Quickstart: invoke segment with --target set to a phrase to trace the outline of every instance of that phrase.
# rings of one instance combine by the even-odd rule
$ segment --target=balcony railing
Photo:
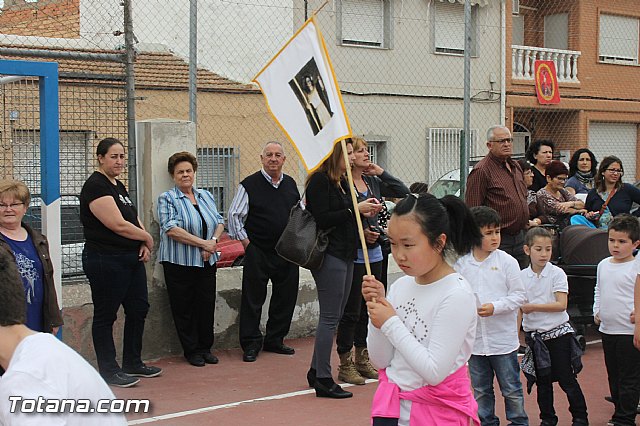
[[[526,46],[512,45],[512,79],[533,80],[535,68],[534,67],[535,60],[551,60],[555,63],[558,81],[562,82],[579,83],[578,74],[578,59],[581,55],[581,51],[574,51],[534,47]]]

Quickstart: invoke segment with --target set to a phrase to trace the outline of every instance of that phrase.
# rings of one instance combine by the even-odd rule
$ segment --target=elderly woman
[[[538,214],[543,223],[558,225],[561,230],[568,225],[570,221],[570,217],[575,214],[585,214],[584,203],[564,189],[564,185],[568,177],[568,170],[562,161],[554,160],[546,168],[547,185],[536,193]]]
[[[594,154],[588,148],[580,148],[574,152],[569,162],[569,178],[564,186],[571,194],[587,194],[595,185],[595,178],[597,171],[597,167],[598,163]]]
[[[532,169],[534,177],[533,179],[533,183],[529,189],[530,189],[536,192],[547,185],[546,172],[546,167],[551,163],[555,146],[553,142],[548,140],[537,140],[531,143],[526,153],[526,159],[533,165]]]
[[[596,223],[598,227],[604,228],[608,228],[608,223],[616,216],[621,213],[629,213],[634,202],[640,204],[640,190],[631,184],[621,182],[624,172],[621,160],[615,156],[607,156],[602,160],[595,178],[595,187],[589,191],[585,203],[587,211],[586,217]]]
[[[366,274],[363,250],[358,246],[353,273],[352,283],[346,306],[338,327],[336,341],[340,363],[338,379],[348,383],[363,385],[366,378],[377,379],[378,374],[369,361],[367,346],[368,315],[365,302],[361,292],[362,277]],[[381,200],[383,196],[388,197],[404,197],[409,193],[409,189],[399,180],[377,165],[371,162],[366,141],[359,137],[352,137],[355,158],[352,167],[352,173],[358,201],[362,201],[372,197]],[[371,272],[386,288],[386,279],[383,280],[384,255],[381,243],[386,236],[378,223],[379,215],[368,218],[362,218],[364,235],[367,241],[367,250]],[[356,349],[352,359],[352,348]]]
[[[31,329],[39,332],[56,333],[63,322],[58,305],[53,275],[53,266],[49,252],[48,242],[45,236],[22,222],[30,203],[30,192],[23,182],[12,180],[1,180],[0,185],[0,246],[12,252],[22,278],[27,306],[27,318],[26,325]]]
[[[218,212],[214,198],[210,192],[193,187],[198,164],[195,156],[188,152],[177,152],[168,159],[168,171],[175,183],[175,187],[159,196],[157,209],[161,230],[161,237],[158,259],[163,266],[165,280],[175,325],[186,359],[193,366],[202,367],[206,364],[218,364],[218,358],[211,353],[214,339],[214,310],[216,294],[216,262],[218,258],[216,251],[217,242],[224,229],[222,216]]]
[[[83,269],[89,281],[94,309],[92,333],[99,371],[109,385],[120,387],[129,387],[139,383],[138,377],[156,377],[163,371],[158,367],[145,365],[141,360],[142,341],[146,316],[149,308],[146,273],[144,263],[148,261],[153,244],[152,236],[145,230],[125,187],[117,178],[123,172],[125,163],[125,150],[123,144],[115,138],[105,138],[98,143],[96,150],[98,168],[83,185],[80,196],[80,216],[86,241],[82,255]],[[123,306],[125,315],[122,369],[116,360],[116,352],[113,337],[113,326],[120,306]]]
[[[306,207],[313,215],[319,229],[331,230],[328,236],[329,240],[322,265],[317,269],[311,271],[316,284],[320,313],[316,333],[313,356],[310,369],[307,374],[308,385],[314,387],[317,397],[340,398],[350,398],[352,393],[344,390],[333,381],[330,362],[332,346],[336,328],[344,310],[351,288],[358,235],[349,186],[345,177],[346,170],[355,159],[350,138],[345,144],[349,161],[345,162],[341,143],[336,145],[331,155],[324,161],[320,167],[307,178],[306,187]],[[358,213],[366,217],[373,217],[381,211],[381,204],[377,199],[370,197],[358,203]]]

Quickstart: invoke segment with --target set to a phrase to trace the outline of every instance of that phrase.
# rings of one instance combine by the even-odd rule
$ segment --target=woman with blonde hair
[[[51,333],[55,334],[63,322],[58,304],[53,275],[54,271],[49,250],[48,242],[45,236],[22,221],[29,207],[31,196],[29,190],[25,184],[16,180],[1,180],[0,185],[0,247],[11,252],[18,267],[24,287],[27,306],[27,320],[25,325],[34,331]]]
[[[339,321],[342,316],[350,290],[356,253],[357,235],[356,220],[354,215],[350,192],[345,174],[355,157],[351,140],[347,140],[345,144],[349,161],[345,162],[342,144],[337,144],[332,153],[315,172],[306,179],[306,208],[312,213],[319,229],[329,230],[329,242],[325,252],[322,265],[317,269],[311,271],[316,284],[320,312],[311,364],[307,377],[309,386],[314,387],[317,397],[340,398],[352,397],[352,393],[343,390],[332,378],[330,361],[334,335]],[[381,204],[374,198],[369,198],[358,203],[358,213],[366,217],[374,217],[381,209]]]

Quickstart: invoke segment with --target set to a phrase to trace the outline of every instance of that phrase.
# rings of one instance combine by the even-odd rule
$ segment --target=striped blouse
[[[200,248],[178,242],[167,235],[168,231],[175,227],[179,227],[196,236],[201,237],[203,229],[200,215],[186,195],[176,187],[161,194],[158,199],[157,211],[160,224],[160,244],[158,254],[158,262],[166,261],[183,266],[204,266]],[[207,232],[206,239],[211,239],[218,224],[223,223],[223,219],[217,210],[216,203],[212,194],[205,190],[193,188],[197,203],[207,225]],[[218,254],[213,254],[208,261],[212,266],[218,259]]]

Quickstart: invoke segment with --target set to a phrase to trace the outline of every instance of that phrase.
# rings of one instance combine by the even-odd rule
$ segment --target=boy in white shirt
[[[471,380],[482,426],[496,426],[500,424],[499,418],[495,415],[495,397],[493,389],[494,374],[497,379],[504,399],[506,416],[511,425],[528,425],[528,418],[524,408],[524,399],[517,357],[519,345],[517,329],[517,313],[526,298],[518,263],[513,257],[498,248],[500,244],[500,217],[496,211],[486,206],[478,206],[470,209],[483,236],[482,243],[457,261],[454,267],[470,284],[476,296],[478,320],[473,351],[469,363]]]
[[[26,310],[23,285],[14,260],[10,252],[0,248],[0,365],[7,370],[0,379],[0,425],[12,425],[121,426],[127,425],[123,413],[108,414],[89,411],[107,409],[115,396],[95,369],[74,351],[50,334],[34,332],[25,326]],[[98,400],[106,400],[99,405]]]
[[[588,420],[586,402],[576,376],[582,368],[581,358],[582,352],[566,312],[568,296],[568,280],[564,271],[550,262],[552,251],[552,236],[545,228],[535,227],[528,231],[525,237],[524,251],[531,258],[530,266],[520,272],[525,286],[527,301],[521,308],[523,315],[523,328],[526,334],[527,349],[522,361],[522,369],[527,379],[527,389],[530,394],[534,381],[537,386],[537,400],[540,411],[541,426],[554,426],[559,423],[554,407],[553,381],[559,382],[561,389],[566,393],[572,418],[572,426],[588,426]]]
[[[598,263],[593,312],[595,324],[599,324],[610,391],[615,407],[614,413],[608,425],[635,425],[636,410],[640,397],[640,351],[634,347],[634,326],[630,317],[634,310],[634,285],[637,279],[638,271],[633,252],[640,243],[640,224],[636,217],[626,214],[620,214],[613,219],[608,228],[608,245],[611,256]]]

